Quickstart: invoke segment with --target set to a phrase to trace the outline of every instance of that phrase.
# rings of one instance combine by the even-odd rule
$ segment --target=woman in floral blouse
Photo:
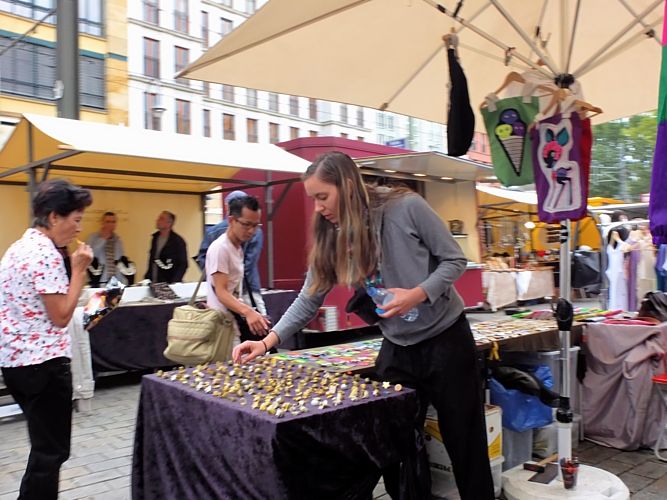
[[[26,230],[22,237],[10,246],[0,262],[0,365],[5,383],[12,396],[20,406],[27,421],[31,447],[28,463],[20,487],[20,499],[57,499],[60,466],[69,457],[70,447],[72,403],[72,385],[70,368],[71,340],[66,328],[72,316],[86,278],[86,270],[92,259],[92,249],[81,241],[71,257],[71,281],[67,276],[62,255],[57,248],[70,244],[81,231],[81,222],[85,208],[93,202],[89,191],[62,180],[57,179],[42,183],[32,203],[34,218],[33,227]]]

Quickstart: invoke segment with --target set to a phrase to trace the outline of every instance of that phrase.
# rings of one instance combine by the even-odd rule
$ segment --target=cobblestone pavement
[[[135,421],[140,387],[137,377],[125,378],[120,381],[105,381],[106,387],[96,389],[92,411],[74,414],[71,458],[62,467],[60,486],[60,498],[66,500],[83,498],[105,500],[130,499],[130,474]],[[618,475],[630,489],[633,500],[664,500],[667,496],[667,463],[658,461],[650,450],[626,452],[595,445],[589,442],[580,442],[578,454],[582,462],[604,469]],[[20,418],[0,420],[0,500],[16,499],[20,480],[26,463],[29,447],[25,422]],[[380,483],[375,491],[374,499],[390,500]]]
[[[134,430],[140,388],[139,375],[100,378],[92,403],[92,411],[74,414],[71,456],[61,469],[60,498],[65,500],[84,498],[106,500],[130,499],[130,479]],[[634,500],[665,500],[667,496],[667,463],[658,461],[650,450],[625,452],[596,445],[589,442],[581,442],[577,451],[582,462],[611,472],[619,476],[629,488]],[[26,426],[23,418],[0,419],[0,500],[15,499],[26,462],[29,449]],[[376,499],[389,500],[381,482],[373,493]],[[480,319],[491,319],[492,315],[480,315]]]

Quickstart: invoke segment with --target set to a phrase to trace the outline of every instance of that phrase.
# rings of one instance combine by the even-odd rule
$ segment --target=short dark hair
[[[229,215],[237,218],[241,216],[243,208],[247,208],[252,211],[259,211],[259,203],[256,197],[249,195],[240,198],[236,198],[230,201],[229,206]]]
[[[175,214],[169,211],[165,210],[161,212],[169,217],[171,224],[174,225],[176,218]]]
[[[106,217],[111,216],[115,217],[116,215],[115,213],[111,211],[108,211],[103,214],[102,218]]]
[[[48,228],[50,227],[48,218],[51,213],[55,213],[61,216],[66,216],[75,211],[79,211],[84,209],[92,204],[92,196],[90,190],[72,184],[66,180],[62,179],[54,179],[40,183],[36,194],[32,201],[32,211],[34,216],[33,225]]]

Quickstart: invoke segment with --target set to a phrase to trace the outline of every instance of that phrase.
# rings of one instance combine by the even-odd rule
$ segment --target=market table
[[[478,351],[489,351],[496,343],[501,352],[518,351],[532,352],[539,351],[552,351],[560,349],[559,334],[555,320],[508,319],[504,320],[470,323]],[[374,369],[376,359],[382,344],[382,336],[378,338],[309,349],[281,352],[275,355],[280,359],[315,367],[336,373],[366,373]],[[572,329],[574,345],[578,344],[583,324],[574,324]]]
[[[172,302],[138,302],[119,305],[89,330],[92,365],[95,373],[152,369],[170,366],[175,364],[164,357],[162,353],[166,347],[166,337],[167,323],[171,319],[174,308],[188,301],[174,301]],[[274,321],[278,320],[297,296],[297,291],[264,291],[262,295],[266,305],[267,311]]]
[[[308,411],[297,415],[287,412],[281,418],[251,407],[249,395],[247,405],[205,392],[173,378],[178,371],[166,373],[167,378],[153,375],[143,377],[136,428],[132,472],[132,499],[196,499],[211,498],[276,499],[307,499],[370,498],[381,468],[407,457],[414,445],[413,423],[417,409],[416,393],[408,388],[397,392],[394,387],[381,389],[382,393],[369,399],[345,400],[337,406],[320,407],[307,403]]]
[[[537,269],[516,270],[512,269],[504,270],[494,270],[484,271],[482,277],[483,287],[485,291],[485,300],[493,310],[521,301],[538,299],[553,296],[554,292],[553,272],[551,268],[535,268]]]

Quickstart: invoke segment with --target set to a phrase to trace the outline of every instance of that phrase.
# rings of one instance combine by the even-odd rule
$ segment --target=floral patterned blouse
[[[0,367],[15,367],[38,364],[57,357],[71,357],[71,339],[66,328],[58,328],[49,320],[41,294],[67,294],[69,283],[62,256],[50,238],[34,228],[29,228],[20,239],[12,244],[3,257],[0,263]]]

